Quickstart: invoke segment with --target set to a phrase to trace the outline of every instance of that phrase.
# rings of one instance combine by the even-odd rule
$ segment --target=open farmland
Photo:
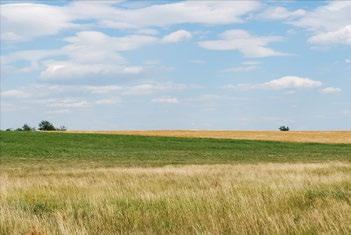
[[[346,143],[351,144],[351,131],[291,131],[287,132],[277,131],[217,131],[185,130],[151,130],[149,131],[69,131],[72,133],[84,133],[107,134],[132,135],[153,136],[181,137],[196,138],[208,138],[231,139],[259,140],[272,141],[297,142],[312,143]]]
[[[351,144],[292,143],[263,141],[198,138],[153,137],[126,135],[84,134],[28,132],[1,132],[0,185],[0,234],[133,234],[137,233],[152,234],[195,234],[199,233],[216,234],[228,233],[233,234],[351,234]]]

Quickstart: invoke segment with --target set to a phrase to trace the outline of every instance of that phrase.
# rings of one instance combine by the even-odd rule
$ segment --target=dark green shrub
[[[32,128],[27,124],[24,124],[22,128],[23,131],[31,131],[34,129]]]
[[[280,126],[279,129],[281,131],[289,131],[290,130],[288,126]]]
[[[56,129],[53,124],[48,121],[44,120],[39,123],[39,128],[38,128],[39,130],[48,131],[55,131]]]

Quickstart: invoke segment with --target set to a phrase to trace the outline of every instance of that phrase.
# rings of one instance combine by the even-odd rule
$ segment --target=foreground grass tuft
[[[1,172],[0,177],[0,234],[22,234],[32,232],[48,234],[85,234],[146,233],[163,234],[172,233],[183,234],[187,233],[230,234],[317,234],[325,233],[338,234],[351,234],[351,171],[337,171],[341,167],[350,170],[351,165],[347,163],[329,163],[273,164],[215,165],[139,168],[101,168],[93,170],[76,170],[72,169],[44,170],[37,172],[26,172],[26,177],[23,177],[23,172]],[[325,172],[316,174],[316,169]]]

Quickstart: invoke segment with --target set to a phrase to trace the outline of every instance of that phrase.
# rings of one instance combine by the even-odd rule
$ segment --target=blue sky
[[[64,125],[71,129],[109,130],[114,129],[223,129],[246,130],[274,130],[283,125],[288,125],[294,130],[351,130],[351,1],[293,1],[289,2],[231,1],[168,1],[77,1],[2,1],[1,8],[1,128],[15,128],[27,123],[35,127],[40,120],[49,120],[58,126]]]

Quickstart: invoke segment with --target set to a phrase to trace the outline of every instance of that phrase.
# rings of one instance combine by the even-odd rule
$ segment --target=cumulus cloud
[[[176,43],[178,42],[187,40],[191,38],[192,36],[193,35],[189,32],[185,30],[178,30],[163,37],[162,42],[167,43]]]
[[[285,76],[268,82],[267,82],[260,85],[262,88],[275,89],[273,90],[288,89],[311,88],[313,88],[321,86],[323,84],[319,81],[313,80],[312,79],[295,76]]]
[[[308,30],[313,34],[308,41],[314,44],[350,44],[351,40],[350,26],[351,26],[351,1],[333,1],[325,5],[317,8],[313,10],[309,11],[301,18],[291,22],[294,25]]]
[[[235,50],[240,52],[247,57],[262,57],[277,56],[284,55],[284,53],[278,52],[266,46],[272,42],[281,41],[283,38],[276,36],[255,36],[244,30],[228,30],[221,34],[220,35],[220,39],[216,40],[200,41],[199,44],[200,47],[210,50],[220,50],[224,51],[229,50]]]
[[[178,2],[162,4],[157,4],[141,8],[129,9],[116,8],[112,10],[110,9],[108,13],[98,17],[99,24],[109,27],[122,28],[132,28],[156,26],[160,27],[186,23],[209,24],[226,24],[242,22],[242,17],[249,13],[258,9],[260,5],[260,3],[256,1],[239,1],[235,2],[223,1],[185,1],[181,2]]]
[[[136,31],[137,34],[152,35],[154,36],[159,34],[159,33],[156,29],[148,28],[143,28],[145,29],[140,29]]]
[[[142,73],[145,69],[141,66],[133,66],[129,65],[126,59],[119,54],[123,51],[132,50],[157,42],[159,39],[155,37],[146,35],[130,35],[119,37],[114,37],[100,32],[92,31],[83,31],[77,33],[73,36],[64,39],[68,44],[58,49],[48,50],[32,50],[15,52],[11,54],[2,57],[2,64],[7,66],[18,61],[25,60],[30,62],[30,66],[21,67],[17,67],[18,70],[25,71],[41,70],[41,78],[48,80],[55,79],[66,79],[100,75],[103,76],[129,75],[134,75]],[[57,59],[60,55],[64,59]],[[13,71],[17,68],[13,66]]]
[[[196,59],[191,59],[193,60],[189,60],[188,62],[194,64],[205,64],[206,62],[207,61]]]
[[[30,96],[30,93],[20,90],[16,89],[11,89],[13,90],[9,90],[1,92],[1,97],[18,98],[26,98]]]
[[[113,85],[104,85],[96,86],[91,85],[87,86],[84,86],[83,89],[88,91],[92,93],[93,94],[108,94],[108,93],[121,91],[123,88],[121,86]]]
[[[19,51],[8,55],[2,56],[2,64],[8,70],[20,72],[32,72],[36,70],[41,70],[40,77],[46,80],[68,79],[86,77],[106,76],[133,75],[137,75],[145,72],[145,67],[141,66],[135,66],[129,65],[128,61],[121,55],[122,52],[137,49],[141,47],[161,42],[168,43],[173,43],[191,38],[191,33],[184,30],[180,30],[170,34],[163,38],[147,35],[135,34],[117,37],[108,35],[104,33],[96,31],[81,31],[70,37],[64,38],[66,45],[58,49],[44,50],[35,50]],[[11,65],[18,61],[28,61],[30,64],[20,67]],[[63,59],[56,59],[61,56]]]
[[[86,51],[90,49],[96,49],[99,51],[103,50],[105,53],[107,49],[114,51],[122,51],[133,50],[141,47],[145,45],[153,43],[157,41],[157,37],[146,35],[142,35],[134,34],[120,37],[116,37],[110,36],[101,32],[95,31],[80,31],[75,36],[71,37],[67,37],[65,40],[71,44],[65,48],[68,50],[75,51],[75,50],[82,51]]]
[[[341,92],[342,90],[339,88],[331,87],[327,87],[322,89],[319,91],[323,94],[336,94]]]
[[[351,45],[351,24],[335,31],[320,33],[309,38],[308,40],[310,43],[317,44],[325,45],[338,43],[343,44]]]
[[[280,90],[292,89],[294,90],[298,89],[317,88],[321,86],[322,82],[315,80],[314,80],[307,78],[295,76],[283,76],[283,77],[269,81],[264,83],[256,84],[235,84],[237,85],[230,84],[222,87],[222,88],[227,89],[248,90],[259,89]]]
[[[239,66],[228,68],[227,68],[221,71],[224,72],[247,72],[255,70],[258,68],[260,63],[256,61],[245,61]]]
[[[141,84],[125,87],[123,93],[125,95],[147,95],[152,94],[157,92],[161,92],[178,91],[183,90],[187,88],[187,86],[183,84],[167,83],[160,83],[151,82],[147,83]]]
[[[298,9],[294,11],[290,11],[284,7],[282,7],[278,6],[280,7],[269,8],[260,14],[259,13],[259,17],[264,19],[281,20],[289,20],[301,17],[305,15],[306,13],[306,11],[302,9]]]
[[[179,103],[179,100],[177,98],[173,97],[162,97],[160,98],[156,98],[152,99],[153,104],[154,103],[169,104],[175,104]]]
[[[20,87],[15,89],[5,90],[0,93],[1,97],[8,98],[16,98],[20,99],[27,98],[43,98],[52,96],[56,96],[82,94],[87,94],[99,96],[108,95],[134,96],[140,96],[153,94],[166,92],[179,91],[183,91],[192,87],[184,84],[168,82],[163,83],[157,82],[145,82],[137,84],[129,85],[123,85],[125,86],[110,84],[112,85],[59,85],[41,84],[37,84],[26,86]]]
[[[64,29],[69,28],[74,26],[71,16],[65,12],[63,8],[55,6],[49,5],[29,3],[13,3],[11,4],[2,4],[1,7],[1,39],[5,41],[22,41],[46,35],[53,35]]]
[[[60,93],[66,90],[70,90],[69,86],[57,85],[41,85],[35,84],[37,85],[32,85],[20,87],[15,89],[6,90],[1,92],[1,97],[6,98],[10,98],[23,99],[35,97],[42,97],[51,96],[49,95]]]
[[[80,100],[76,99],[67,98],[65,99],[60,99],[48,100],[48,104],[47,105],[48,107],[64,109],[71,108],[86,108],[91,106],[91,105],[88,101],[84,100]]]
[[[115,98],[111,99],[111,98],[109,99],[100,99],[95,101],[95,104],[100,105],[111,105],[116,104],[120,102],[120,100]]]
[[[45,70],[41,72],[40,76],[44,79],[48,80],[53,79],[63,79],[72,78],[87,77],[106,76],[121,75],[140,74],[143,70],[143,68],[139,66],[124,66],[109,64],[81,64],[75,63],[71,61],[64,62],[55,61],[49,64],[48,64]]]
[[[119,7],[116,1],[79,1],[69,3],[63,6],[57,6],[33,3],[10,3],[1,5],[2,40],[20,41],[32,39],[36,37],[55,34],[67,28],[98,27],[121,29],[139,29],[149,27],[161,27],[186,23],[193,23],[210,25],[217,24],[225,24],[238,23],[243,21],[242,17],[259,8],[260,3],[256,1],[237,1],[233,2],[225,1],[189,1],[160,4],[156,4],[140,8],[125,8]],[[93,21],[97,22],[93,26],[86,23],[88,21]]]

